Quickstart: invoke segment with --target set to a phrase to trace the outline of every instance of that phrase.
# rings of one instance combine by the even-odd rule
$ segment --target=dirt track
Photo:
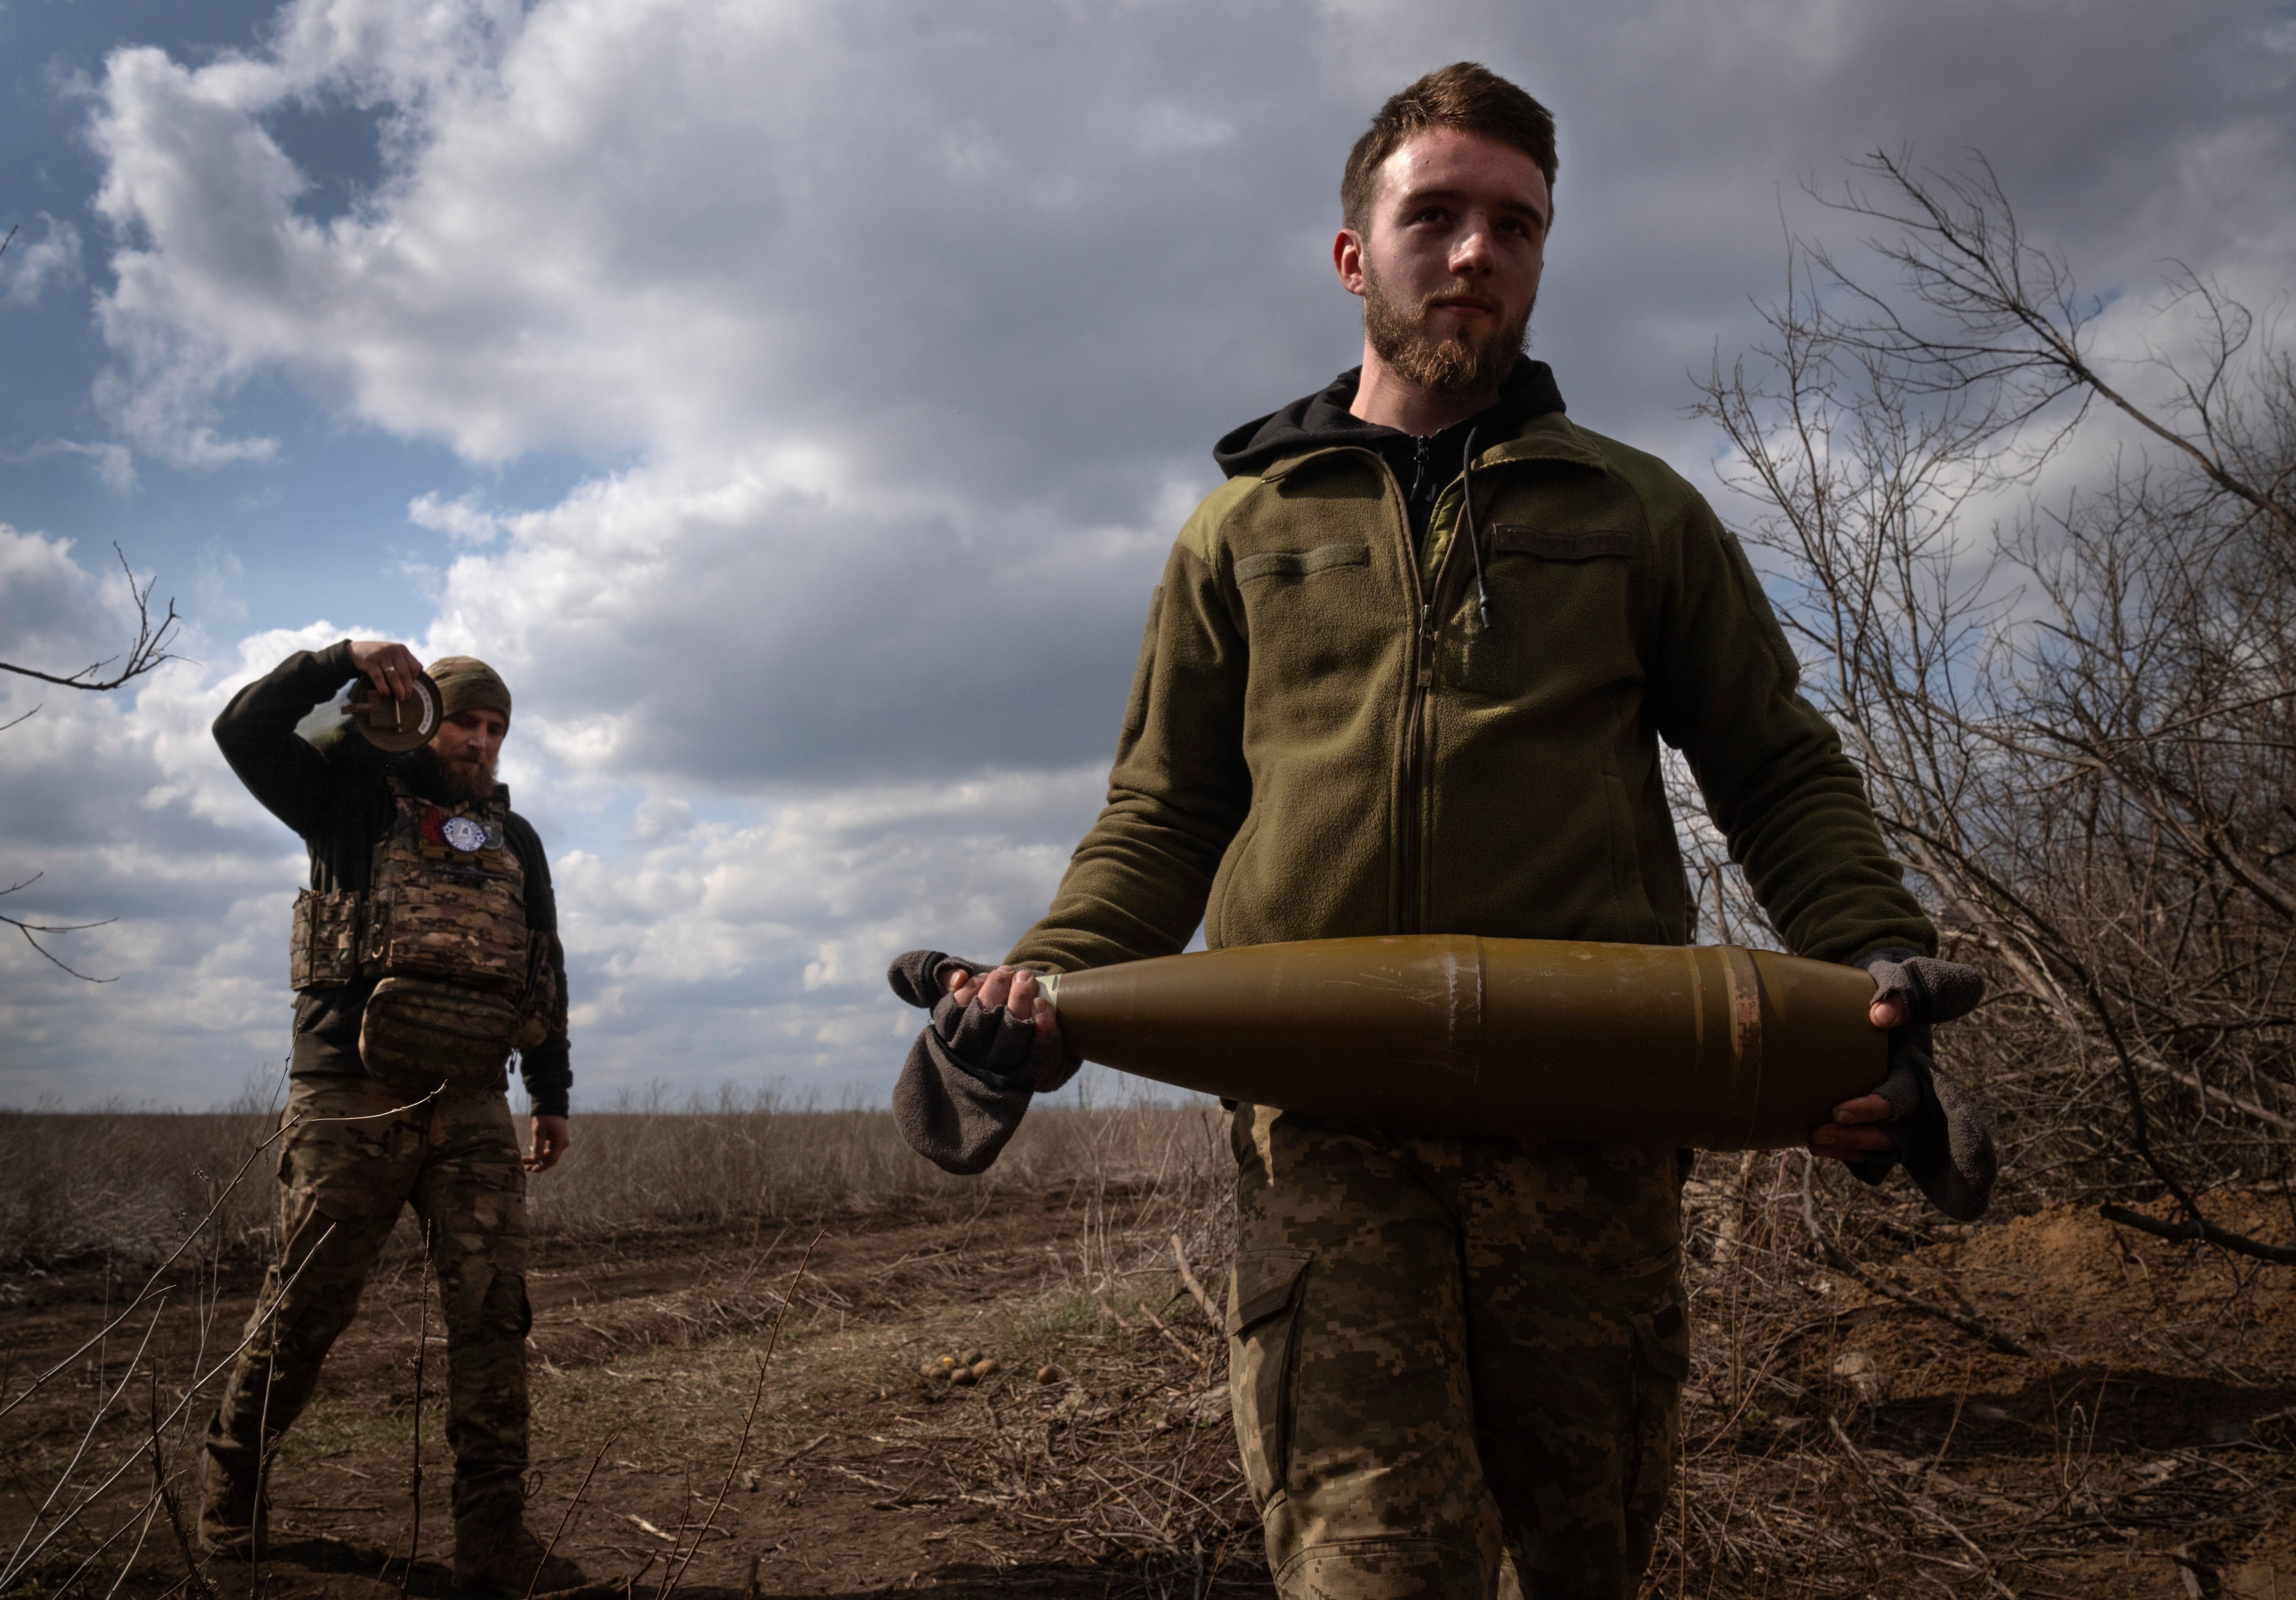
[[[1652,1595],[2104,1595],[2186,1600],[2185,1571],[2205,1574],[2202,1595],[2296,1596],[2296,1335],[2289,1268],[2236,1268],[2210,1253],[2117,1231],[2090,1213],[2057,1210],[1948,1237],[1874,1268],[1904,1290],[1971,1311],[2043,1353],[2021,1359],[1889,1301],[1748,1232],[1735,1248],[1767,1258],[1760,1316],[1718,1264],[1714,1186],[1693,1191],[1700,1352],[1686,1415],[1685,1492],[1653,1571]],[[1223,1343],[1114,1202],[1063,1188],[947,1217],[849,1216],[826,1222],[767,1374],[752,1437],[679,1592],[707,1596],[763,1595],[1267,1593],[1225,1409]],[[537,1477],[531,1521],[545,1535],[575,1506],[562,1545],[596,1579],[659,1588],[668,1553],[689,1549],[732,1465],[770,1324],[816,1224],[545,1249],[533,1278]],[[275,1473],[275,1551],[258,1572],[209,1566],[221,1596],[380,1597],[398,1589],[408,1538],[420,1276],[401,1251],[332,1359],[317,1401],[291,1438]],[[144,1325],[139,1313],[81,1370],[8,1418],[8,1545],[56,1479],[104,1383],[115,1383]],[[54,1279],[13,1278],[9,1393],[101,1322],[102,1275],[90,1268]],[[449,1594],[439,1334],[433,1320],[422,1415],[423,1513],[410,1593]],[[154,1522],[125,1596],[180,1593],[184,1565],[164,1517]],[[184,1290],[153,1336],[163,1373],[188,1370],[196,1328]],[[920,1361],[981,1350],[1005,1370],[968,1390],[922,1379]],[[149,1489],[139,1467],[84,1522],[108,1533]],[[53,1592],[96,1541],[72,1533],[25,1592]],[[247,1314],[246,1285],[226,1285],[209,1325],[209,1359]],[[88,1460],[119,1460],[143,1436],[125,1421],[100,1431]],[[2291,1231],[2278,1202],[2256,1202],[2239,1221],[2269,1235]],[[170,1466],[189,1457],[183,1428],[168,1431]]]
[[[1100,1595],[1168,1570],[1193,1569],[1202,1530],[1218,1529],[1193,1589],[1256,1588],[1252,1540],[1229,1550],[1241,1501],[1227,1428],[1220,1342],[1167,1275],[1103,1277],[1093,1295],[1078,1289],[1100,1208],[1065,1191],[950,1218],[848,1218],[724,1238],[656,1235],[578,1251],[545,1251],[532,1276],[536,1478],[529,1522],[547,1538],[595,1465],[560,1545],[597,1581],[643,1574],[640,1594],[658,1588],[673,1549],[682,1563],[721,1488],[727,1497],[681,1578],[679,1593],[705,1596],[747,1591],[754,1555],[763,1593],[837,1596],[914,1586],[956,1596],[1017,1590]],[[290,1437],[274,1475],[273,1548],[258,1580],[265,1596],[378,1596],[398,1592],[409,1531],[420,1266],[399,1249],[332,1356],[314,1405]],[[10,1544],[78,1441],[101,1374],[94,1358],[8,1420],[13,1451]],[[20,1283],[12,1370],[38,1372],[102,1321],[100,1273]],[[448,1460],[440,1437],[443,1342],[434,1317],[426,1366],[422,1531],[409,1593],[449,1595]],[[124,1596],[179,1588],[184,1565],[161,1515]],[[1007,1369],[969,1389],[922,1379],[922,1361],[978,1350],[996,1354]],[[198,1324],[163,1313],[152,1348],[165,1370],[190,1368]],[[86,1522],[107,1532],[149,1492],[148,1471],[131,1472]],[[252,1302],[245,1285],[214,1301],[208,1358],[229,1345]],[[820,1235],[760,1391],[758,1364],[780,1302],[815,1232]],[[100,1432],[94,1455],[115,1461],[143,1435],[141,1409]],[[225,1596],[258,1592],[257,1573],[210,1563],[206,1572]],[[107,1347],[115,1370],[144,1332],[141,1313]],[[62,1581],[94,1539],[82,1539],[71,1562],[45,1564],[34,1593]],[[1160,1472],[1157,1504],[1128,1506],[1125,1489]],[[762,1398],[740,1466],[727,1482],[753,1393]],[[187,1434],[168,1430],[170,1467],[184,1466]],[[1064,1378],[1039,1385],[1032,1374],[1053,1362]]]

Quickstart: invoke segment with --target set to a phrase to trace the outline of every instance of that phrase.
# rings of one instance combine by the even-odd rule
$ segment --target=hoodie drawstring
[[[1463,509],[1465,532],[1473,562],[1480,619],[1484,631],[1491,628],[1490,607],[1485,577],[1479,530],[1475,521],[1472,473],[1476,429],[1471,428],[1466,439],[1462,468]]]

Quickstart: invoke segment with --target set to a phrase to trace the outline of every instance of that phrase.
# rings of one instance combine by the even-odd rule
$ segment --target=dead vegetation
[[[1100,1080],[1109,1076],[1091,1068],[1099,1096],[1076,1095],[1030,1118],[994,1169],[979,1178],[955,1178],[918,1159],[901,1144],[884,1109],[829,1108],[773,1087],[675,1098],[658,1089],[580,1112],[580,1182],[536,1184],[529,1202],[537,1237],[598,1241],[684,1227],[739,1227],[771,1220],[901,1208],[964,1207],[986,1195],[1032,1190],[1085,1173],[1127,1184],[1181,1164],[1196,1171],[1226,1152],[1193,1118],[1172,1116]],[[200,1247],[223,1262],[260,1266],[272,1247],[275,1198],[268,1166],[234,1184],[251,1149],[276,1131],[283,1082],[219,1113],[169,1114],[117,1109],[67,1113],[0,1110],[0,1264],[43,1270],[108,1262],[122,1273],[167,1256],[209,1211]],[[1181,1128],[1196,1144],[1180,1147]]]
[[[1192,1595],[1266,1592],[1267,1578],[1233,1447],[1218,1323],[1232,1196],[1215,1111],[1142,1107],[1046,1116],[1027,1185],[838,1189],[849,1208],[711,1217],[549,1234],[534,1272],[537,1517],[597,1579],[679,1565],[685,1595],[758,1592],[845,1595],[908,1585],[943,1593]],[[1688,1192],[1695,1363],[1686,1399],[1682,1486],[1651,1577],[1651,1596],[2157,1596],[2269,1594],[2296,1547],[2290,1502],[2296,1335],[2284,1268],[2115,1228],[2087,1209],[2058,1205],[1966,1228],[1824,1173],[1808,1189],[1800,1156],[1706,1157]],[[160,1276],[165,1289],[94,1342],[142,1281],[89,1260],[9,1274],[17,1335],[2,1404],[11,1502],[13,1593],[161,1596],[186,1574],[152,1471],[189,1515],[184,1472],[218,1371],[254,1305],[233,1261],[195,1246]],[[280,1549],[261,1580],[273,1596],[439,1588],[447,1543],[438,1359],[420,1362],[422,1277],[411,1235],[393,1251],[278,1464]],[[704,1172],[726,1136],[718,1115],[660,1115],[627,1147]],[[2219,1213],[2260,1239],[2296,1243],[2280,1197],[2219,1194]],[[856,1114],[842,1135],[896,1173],[901,1161],[888,1121]],[[964,1387],[920,1375],[939,1355],[995,1357],[999,1369]],[[409,1566],[417,1396],[424,1393],[425,1516]],[[800,1114],[767,1148],[824,1139]],[[1826,1260],[1810,1218],[1875,1290]],[[204,1578],[229,1595],[251,1575],[209,1565]]]
[[[584,1161],[536,1191],[598,1189],[578,1205],[543,1206],[534,1295],[539,1486],[603,1475],[620,1524],[654,1539],[685,1593],[716,1578],[727,1524],[779,1523],[757,1500],[727,1492],[757,1443],[759,1473],[802,1461],[783,1511],[824,1480],[873,1492],[863,1509],[989,1516],[1052,1571],[1089,1564],[1102,1579],[1210,1563],[1204,1583],[1250,1582],[1256,1557],[1232,1550],[1239,1491],[1223,1422],[1224,1346],[1194,1298],[1161,1292],[1181,1251],[1210,1264],[1225,1255],[1228,1182],[1217,1114],[1200,1107],[1049,1108],[1013,1147],[1024,1156],[995,1184],[956,1185],[905,1152],[886,1113],[792,1112],[756,1103],[585,1118]],[[19,1336],[0,1365],[0,1421],[15,1513],[0,1592],[155,1594],[237,1580],[239,1570],[186,1562],[172,1529],[197,1506],[187,1482],[197,1436],[257,1302],[248,1292],[268,1243],[243,1209],[250,1194],[270,1203],[274,1130],[254,1117],[16,1117],[5,1125],[20,1161],[13,1216],[51,1219],[47,1236],[109,1246],[19,1262],[4,1281]],[[363,1319],[332,1356],[320,1401],[285,1440],[279,1478],[340,1472],[362,1484],[356,1496],[282,1492],[280,1532],[300,1526],[321,1542],[263,1580],[333,1593],[363,1562],[367,1579],[422,1587],[446,1537],[439,1370],[418,1242],[404,1224],[371,1289]],[[1015,1366],[959,1392],[915,1378],[915,1342],[954,1318],[1010,1352]],[[128,1189],[140,1169],[157,1192],[110,1210],[123,1236],[102,1241],[93,1188],[27,1189],[73,1171]],[[661,1503],[654,1474],[716,1483],[731,1504]],[[562,1505],[573,1551],[627,1553],[582,1527],[580,1489]],[[821,1552],[879,1546],[843,1525],[791,1560],[817,1564]],[[337,1511],[365,1530],[365,1544],[332,1530]],[[955,1399],[967,1403],[935,1427],[920,1422]],[[1211,1547],[1198,1549],[1207,1518],[1225,1519]],[[807,1451],[798,1431],[835,1418]],[[822,1253],[791,1270],[808,1232]],[[756,1552],[767,1564],[790,1541],[775,1538]],[[1162,1445],[1184,1435],[1189,1448],[1167,1464]]]
[[[2090,1208],[2060,1205],[1968,1227],[1880,1201],[1840,1174],[1811,1176],[1801,1155],[1706,1159],[1689,1193],[1691,1273],[1697,1324],[1680,1495],[1652,1577],[1652,1595],[2271,1596],[2276,1584],[2296,1591],[2289,1515],[2296,1493],[2288,1414],[2296,1399],[2296,1329],[2285,1270],[2118,1229]],[[2294,1239],[2274,1198],[2217,1196],[2226,1213],[2266,1238]],[[1834,1230],[1871,1291],[1824,1259],[1808,1217]]]
[[[1700,406],[1732,447],[1724,463],[1749,544],[1769,553],[1808,695],[1829,715],[1862,770],[1889,841],[1940,925],[1948,954],[1988,972],[1988,1004],[1951,1032],[1954,1060],[2002,1120],[2018,1203],[2116,1202],[2120,1224],[2285,1261],[2284,1248],[2219,1225],[2205,1195],[2218,1185],[2286,1183],[2296,1112],[2296,358],[2223,285],[2179,272],[2147,308],[2085,294],[2068,263],[2026,236],[1989,167],[1942,175],[1877,153],[1830,206],[1867,229],[1873,270],[1797,242],[1765,347],[1710,373]],[[1770,937],[1740,881],[1708,850],[1716,920],[1743,937]]]

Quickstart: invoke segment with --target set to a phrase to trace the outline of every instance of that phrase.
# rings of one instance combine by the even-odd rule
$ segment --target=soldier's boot
[[[467,1593],[522,1597],[575,1588],[585,1581],[580,1567],[562,1555],[545,1555],[545,1545],[526,1527],[521,1501],[503,1496],[488,1499],[456,1515],[453,1576],[455,1588]]]
[[[238,1559],[251,1559],[267,1553],[267,1506],[263,1491],[261,1450],[230,1440],[211,1426],[201,1451],[198,1479],[201,1497],[198,1522],[198,1543],[206,1554]]]

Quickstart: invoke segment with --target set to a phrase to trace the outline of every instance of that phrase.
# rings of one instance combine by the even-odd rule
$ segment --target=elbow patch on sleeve
[[[1737,537],[1726,529],[1720,530],[1720,544],[1741,591],[1744,607],[1756,624],[1764,644],[1775,660],[1781,676],[1783,690],[1790,693],[1798,687],[1800,678],[1800,662],[1753,567]]]
[[[1152,681],[1156,660],[1158,636],[1165,591],[1160,584],[1152,593],[1144,627],[1142,644],[1119,736],[1119,747],[1128,747],[1145,727]]]

